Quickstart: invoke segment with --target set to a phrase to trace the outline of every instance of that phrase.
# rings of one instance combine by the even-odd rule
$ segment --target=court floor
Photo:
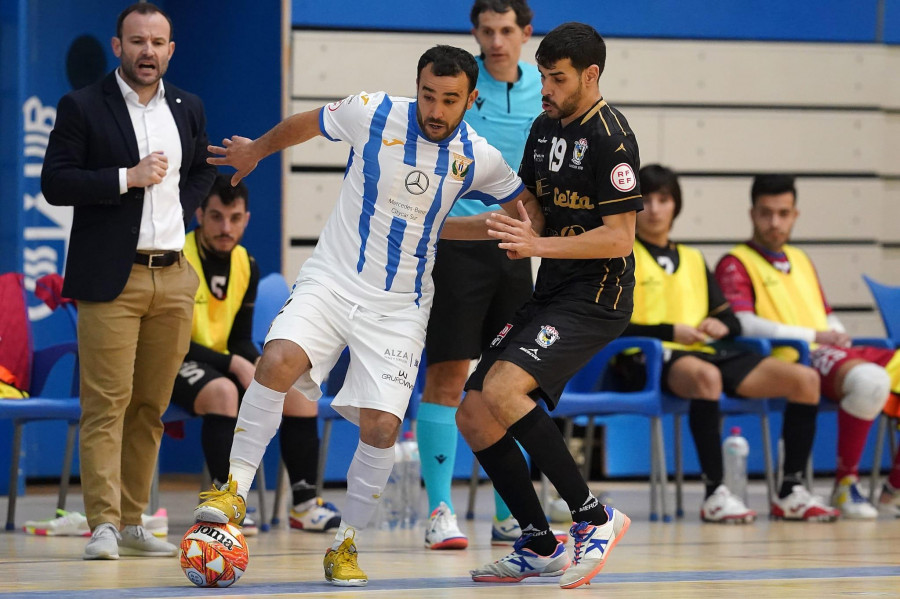
[[[468,575],[468,569],[503,556],[509,549],[490,546],[490,520],[493,508],[492,491],[484,484],[479,491],[475,520],[460,523],[470,538],[469,550],[434,552],[423,547],[424,524],[414,529],[366,532],[359,544],[360,564],[371,580],[365,589],[337,588],[323,581],[322,556],[332,536],[292,531],[281,526],[250,539],[250,564],[244,577],[229,589],[199,589],[190,584],[179,568],[177,558],[123,558],[117,561],[87,562],[80,559],[86,539],[67,537],[34,537],[21,532],[0,534],[0,599],[56,597],[93,599],[124,598],[351,596],[362,593],[376,597],[478,598],[537,597],[567,593],[589,593],[604,597],[747,597],[752,599],[786,597],[900,597],[900,520],[883,518],[870,522],[790,523],[766,520],[764,487],[752,482],[750,504],[761,513],[756,523],[747,526],[702,524],[699,520],[700,483],[687,483],[686,518],[673,524],[648,521],[649,498],[646,483],[591,484],[595,491],[610,493],[611,503],[632,517],[632,526],[591,586],[562,591],[554,578],[533,579],[517,584],[475,584]],[[199,484],[193,479],[162,479],[161,501],[170,514],[169,542],[177,543],[188,527]],[[20,505],[16,521],[51,517],[55,504],[53,489],[31,489]],[[464,511],[467,490],[461,485],[453,487],[457,510]],[[326,490],[326,499],[342,505],[343,490]],[[82,509],[77,486],[67,507]],[[824,493],[831,481],[818,480],[817,491]],[[6,501],[0,498],[0,508],[5,515]]]

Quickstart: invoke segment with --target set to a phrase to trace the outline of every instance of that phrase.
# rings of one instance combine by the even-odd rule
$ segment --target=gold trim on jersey
[[[583,125],[595,115],[599,115],[605,126],[609,135],[609,129],[606,125],[606,122],[600,114],[601,109],[605,106],[608,106],[605,100],[601,99],[592,109],[588,111],[583,118],[580,123],[580,125]]]
[[[617,199],[603,201],[601,202],[597,202],[596,205],[600,205],[605,204],[619,202],[623,201],[642,197],[642,195],[638,194],[640,195],[635,195]]]
[[[600,288],[595,298],[595,303],[599,303],[600,297],[605,288],[605,282],[608,276],[609,272],[609,267],[608,262],[604,264],[605,272],[603,278],[600,282]]]
[[[617,309],[617,305],[622,293],[623,289],[619,284],[620,279],[622,273],[627,266],[627,263],[624,257],[622,257],[623,263],[622,271],[617,275],[616,281],[615,285],[619,287],[619,290],[615,301],[611,309]]]
[[[614,111],[610,110],[610,112],[615,119],[622,132],[623,135],[626,136],[628,135],[626,131],[622,125]]]

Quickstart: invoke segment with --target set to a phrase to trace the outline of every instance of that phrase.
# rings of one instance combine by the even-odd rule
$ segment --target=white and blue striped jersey
[[[442,225],[453,204],[461,197],[477,199],[487,204],[501,204],[517,196],[525,188],[500,153],[463,122],[444,141],[432,142],[423,135],[417,121],[415,99],[363,92],[321,108],[319,120],[321,133],[331,141],[343,140],[352,146],[338,201],[326,224],[311,258],[302,267],[297,280],[311,279],[324,284],[357,304],[384,315],[417,306],[426,320],[433,297],[432,269],[435,250]]]

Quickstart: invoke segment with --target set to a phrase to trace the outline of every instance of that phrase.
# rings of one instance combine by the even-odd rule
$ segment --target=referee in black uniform
[[[534,121],[525,149],[519,176],[541,203],[544,220],[542,237],[536,234],[522,207],[519,221],[493,212],[489,223],[490,233],[511,258],[542,257],[534,294],[492,341],[467,384],[467,394],[456,417],[460,429],[524,532],[511,555],[472,571],[474,581],[515,582],[529,576],[562,574],[560,586],[570,588],[586,584],[602,567],[609,552],[626,531],[631,520],[617,510],[602,505],[591,493],[550,416],[536,402],[541,399],[553,410],[567,381],[600,349],[623,332],[631,317],[634,280],[635,213],[643,208],[637,173],[640,165],[637,141],[624,116],[602,98],[597,84],[607,57],[603,38],[589,25],[569,22],[554,29],[542,41],[535,56],[543,79],[543,113]],[[574,564],[552,534],[516,441],[526,450],[541,471],[545,472],[573,513]]]

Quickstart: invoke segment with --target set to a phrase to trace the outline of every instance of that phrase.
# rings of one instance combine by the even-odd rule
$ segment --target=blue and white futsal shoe
[[[549,556],[541,556],[524,546],[530,536],[526,534],[518,539],[513,546],[513,552],[498,560],[474,570],[470,571],[473,581],[480,582],[504,582],[508,583],[519,582],[528,577],[541,577],[560,576],[570,566],[571,562],[563,543],[558,543],[554,552]]]
[[[608,522],[599,526],[595,526],[582,521],[573,525],[570,531],[575,540],[574,551],[574,559],[572,565],[562,576],[559,583],[562,588],[575,588],[582,585],[590,584],[591,579],[602,569],[609,554],[628,529],[631,523],[630,518],[618,510],[605,505]]]

